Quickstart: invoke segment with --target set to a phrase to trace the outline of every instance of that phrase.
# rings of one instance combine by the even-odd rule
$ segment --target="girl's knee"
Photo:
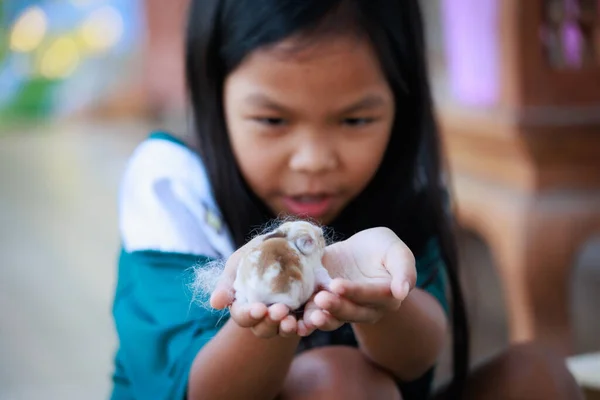
[[[469,398],[513,398],[542,399],[582,399],[580,390],[575,380],[568,370],[564,359],[547,347],[534,343],[524,343],[512,346],[499,356],[475,372],[469,381],[470,391],[473,395]]]
[[[281,398],[290,399],[395,399],[401,399],[397,386],[391,376],[370,364],[358,350],[350,347],[342,346],[320,348],[305,352],[297,357],[292,363]]]
[[[533,343],[525,343],[515,345],[509,348],[501,357],[506,369],[505,373],[516,372],[520,371],[525,376],[541,379],[559,378],[563,381],[571,381],[573,378],[567,369],[565,359],[549,348],[539,344]]]
[[[527,368],[527,374],[532,380],[529,384],[530,386],[539,385],[540,391],[552,395],[558,396],[565,395],[562,398],[576,399],[581,398],[580,390],[574,378],[569,371],[564,358],[549,348],[539,344],[531,343],[526,343],[513,346],[507,353],[507,357],[511,360],[511,364],[516,368]]]

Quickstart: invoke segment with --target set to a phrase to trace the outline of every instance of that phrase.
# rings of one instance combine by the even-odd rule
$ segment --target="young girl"
[[[430,395],[433,373],[451,320],[455,378],[444,394],[448,398],[555,398],[578,398],[577,389],[561,362],[535,346],[517,346],[468,377],[468,334],[464,306],[457,277],[457,261],[444,186],[441,176],[439,146],[427,76],[421,17],[416,0],[192,0],[187,35],[187,81],[195,125],[195,137],[185,143],[166,133],[155,133],[135,150],[123,179],[120,201],[120,229],[123,241],[114,311],[120,346],[115,359],[113,399],[320,399],[427,399]],[[337,278],[329,291],[319,291],[306,305],[304,315],[297,319],[284,305],[237,305],[232,288],[236,262],[255,229],[283,214],[311,218],[332,229],[339,241],[328,247],[322,263]],[[229,258],[225,273],[210,301],[214,308],[223,309],[231,305],[229,318],[193,305],[186,289],[190,267]]]

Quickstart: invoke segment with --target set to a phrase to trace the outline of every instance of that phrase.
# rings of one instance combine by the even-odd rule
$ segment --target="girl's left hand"
[[[269,307],[262,303],[244,304],[239,304],[235,299],[235,293],[233,286],[237,271],[239,260],[247,254],[259,241],[263,240],[264,234],[256,237],[233,253],[228,259],[222,274],[217,283],[216,287],[211,294],[210,301],[211,306],[216,309],[222,309],[229,307],[231,319],[240,326],[245,328],[249,328],[256,336],[263,338],[271,338],[275,336],[289,337],[296,334],[297,327],[297,323],[296,319],[293,315],[289,315],[289,308],[283,304],[274,304]]]
[[[298,335],[306,336],[316,329],[327,330],[335,330],[345,323],[374,323],[387,313],[398,310],[402,302],[414,287],[416,282],[416,270],[414,256],[405,244],[389,228],[373,228],[359,232],[348,239],[328,246],[322,263],[334,279],[330,286],[331,292],[319,291],[306,306],[303,319],[298,322]]]

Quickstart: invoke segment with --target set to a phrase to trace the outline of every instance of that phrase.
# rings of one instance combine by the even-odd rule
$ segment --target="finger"
[[[233,254],[227,261],[224,269],[211,295],[210,302],[211,306],[216,309],[222,309],[232,304],[235,298],[235,293],[233,289],[233,285],[235,280],[237,269],[242,254],[241,249]]]
[[[310,320],[311,325],[320,330],[325,331],[332,331],[337,329],[345,323],[332,315],[326,311],[322,310],[317,310],[310,315],[311,322]]]
[[[383,262],[384,265],[392,277],[391,290],[394,297],[400,300],[404,300],[410,290],[415,287],[417,274],[416,271],[416,263],[414,255],[406,245],[400,240],[391,245],[386,252]]]
[[[212,293],[210,299],[210,305],[214,308],[220,310],[225,308],[229,306],[233,301],[235,297],[234,292],[232,288],[227,288],[224,283],[223,287],[217,287]]]
[[[393,296],[391,286],[389,280],[381,282],[369,283],[359,283],[341,279],[337,279],[332,282],[331,287],[331,292],[345,298],[358,305],[367,307],[388,309],[396,307],[400,305],[400,301]]]
[[[410,287],[414,288],[414,283],[411,285],[409,281],[399,278],[393,278],[391,285],[391,290],[394,297],[400,301],[404,301],[412,288]]]
[[[302,319],[298,320],[297,325],[297,334],[302,337],[305,337],[310,335],[319,328],[326,331],[335,330],[344,323],[334,320],[330,320],[334,317],[328,317],[316,306],[312,300],[306,305]],[[315,325],[313,321],[317,321],[321,326]]]
[[[302,321],[299,321],[298,334],[301,336],[307,336],[317,329],[317,328],[324,331],[331,331],[340,327],[344,322],[335,318],[330,314],[322,310],[312,301],[307,304]]]
[[[298,322],[297,334],[302,337],[306,337],[310,335],[318,329],[325,331],[332,331],[336,329],[343,324],[342,322],[337,320],[328,314],[320,310],[316,310],[310,314],[304,316],[306,317],[299,321]]]
[[[270,306],[268,310],[268,314],[257,324],[251,328],[254,334],[259,337],[264,338],[271,338],[278,335],[281,321],[289,314],[289,309],[285,305],[281,304],[275,304]]]
[[[338,320],[351,322],[364,323],[370,323],[378,320],[381,315],[381,310],[369,307],[360,306],[351,302],[347,299],[328,292],[322,291],[316,295],[314,300],[316,305],[326,311]],[[320,322],[319,320],[313,320],[313,323],[318,326]],[[320,316],[316,316],[315,318],[320,318]]]
[[[308,336],[313,333],[316,328],[310,321],[310,316],[317,308],[313,301],[314,295],[306,304],[303,311],[302,318],[298,320],[297,325],[297,332],[299,336],[304,337]]]
[[[290,311],[288,307],[283,304],[279,303],[270,306],[268,310],[268,315],[271,320],[279,322],[289,315]]]
[[[238,304],[238,302],[234,302],[231,307],[230,312],[231,317],[239,326],[244,327],[252,327],[256,325],[262,321],[267,315],[268,311],[266,305],[261,303],[247,304]]]
[[[292,315],[288,315],[280,322],[279,329],[279,335],[283,337],[290,337],[295,335],[297,331],[297,323],[296,318]]]
[[[308,336],[313,333],[316,328],[316,327],[311,324],[307,324],[305,320],[299,320],[297,323],[297,334],[302,337],[304,337]]]

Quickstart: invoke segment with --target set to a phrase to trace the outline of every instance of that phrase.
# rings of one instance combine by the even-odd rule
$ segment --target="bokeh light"
[[[122,37],[124,30],[124,26],[123,19],[119,11],[113,7],[108,5],[97,9],[91,13],[82,23],[79,34],[81,43],[86,51],[94,53],[106,51],[116,44]]]
[[[35,50],[42,41],[47,29],[48,23],[46,15],[40,7],[36,6],[33,6],[28,8],[18,17],[13,26],[10,36],[10,49],[17,52],[29,52]]]
[[[72,74],[77,67],[80,61],[80,57],[78,47],[74,39],[67,37],[60,37],[51,44],[42,56],[40,66],[40,74],[44,77],[50,79],[59,79],[64,78]]]
[[[119,78],[127,82],[126,73],[121,67],[127,68],[140,53],[135,51],[143,34],[143,0],[13,0],[8,2],[0,0],[0,39],[5,38],[5,46],[0,48],[0,121],[14,121],[40,117],[59,116],[87,107],[93,107],[99,98],[106,97],[121,87]],[[114,71],[122,72],[115,76]]]

